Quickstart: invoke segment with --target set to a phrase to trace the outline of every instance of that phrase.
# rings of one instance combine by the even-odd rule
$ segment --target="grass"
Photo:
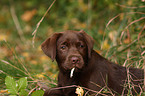
[[[4,83],[5,77],[9,75],[13,77],[17,80],[22,77],[28,77],[28,85],[27,89],[31,92],[38,90],[42,88],[46,88],[45,84],[49,87],[56,87],[58,70],[56,62],[52,62],[48,57],[43,54],[40,47],[41,43],[49,36],[55,32],[59,32],[65,30],[78,30],[82,29],[86,31],[90,35],[94,38],[95,42],[94,49],[102,55],[111,61],[124,66],[129,67],[133,67],[143,69],[144,64],[145,48],[145,22],[145,17],[143,2],[134,0],[120,1],[103,1],[89,1],[85,0],[75,1],[67,0],[69,1],[56,1],[51,0],[47,3],[42,0],[42,3],[35,1],[18,1],[17,3],[5,1],[1,1],[4,6],[1,6],[2,9],[0,14],[2,25],[0,25],[0,86],[0,95],[7,94],[6,87]],[[106,87],[100,90],[97,94],[112,94],[109,89]],[[27,16],[32,18],[25,18],[21,15]],[[55,2],[53,6],[51,7],[52,2]],[[101,8],[100,4],[105,5]],[[132,87],[132,85],[127,85],[128,87]],[[32,35],[32,31],[33,32],[34,38]],[[37,10],[35,14],[34,10]],[[35,41],[35,47],[33,42]],[[129,95],[132,93],[130,91]],[[35,24],[39,23],[39,25]],[[140,94],[144,94],[143,92]]]

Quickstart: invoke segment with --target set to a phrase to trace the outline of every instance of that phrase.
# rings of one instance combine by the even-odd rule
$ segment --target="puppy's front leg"
[[[43,96],[64,96],[64,95],[61,89],[55,89],[51,88],[46,91],[45,92]]]

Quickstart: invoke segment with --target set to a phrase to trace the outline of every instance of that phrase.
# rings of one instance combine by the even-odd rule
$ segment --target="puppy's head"
[[[57,33],[55,33],[49,38],[42,43],[41,47],[44,53],[48,56],[53,60],[57,59],[56,60],[61,71],[62,70],[71,70],[72,68],[76,68],[76,70],[79,70],[83,68],[86,64],[89,58],[91,58],[91,52],[93,48],[93,39],[83,31],[82,30],[80,31],[68,31]]]

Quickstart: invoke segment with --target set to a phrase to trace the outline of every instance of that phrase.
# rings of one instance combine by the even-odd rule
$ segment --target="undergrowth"
[[[21,96],[22,93],[28,95],[43,94],[44,90],[51,87],[55,87],[57,83],[58,70],[56,62],[52,62],[51,59],[44,55],[40,47],[41,43],[47,38],[55,32],[58,32],[66,30],[79,30],[83,29],[85,31],[94,38],[95,42],[94,50],[109,60],[116,63],[127,67],[127,68],[132,67],[143,69],[144,64],[145,60],[145,15],[144,8],[145,8],[143,0],[135,1],[137,0],[121,0],[111,1],[105,0],[99,1],[81,0],[77,1],[67,0],[56,1],[50,8],[48,7],[52,4],[53,0],[49,0],[49,3],[44,0],[38,1],[33,0],[27,1],[19,1],[15,2],[12,0],[7,1],[1,1],[2,6],[0,6],[1,10],[0,17],[0,22],[3,22],[0,26],[0,90],[0,96],[4,96],[9,94],[18,96],[17,95]],[[89,91],[93,91],[97,94],[99,94],[106,95],[104,94],[114,95],[106,85],[99,91],[92,90],[84,88],[85,92],[85,96]],[[17,90],[16,90],[15,94],[8,90],[12,88],[10,88],[8,82],[12,82]],[[131,89],[134,86],[127,82],[124,86],[129,90],[128,96],[131,96]],[[140,94],[136,95],[144,95],[143,89]],[[18,87],[25,82],[26,83],[22,87]],[[37,23],[41,23],[37,27],[35,26]],[[32,44],[32,37],[35,42]],[[35,29],[38,33],[36,35]],[[48,12],[45,11],[49,8]],[[33,36],[31,35],[34,31]],[[23,91],[20,89],[24,89]],[[47,13],[44,15],[45,12]],[[143,88],[142,86],[139,87]]]

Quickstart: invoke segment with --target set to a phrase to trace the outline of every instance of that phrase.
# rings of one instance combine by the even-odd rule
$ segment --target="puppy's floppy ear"
[[[88,35],[85,31],[81,30],[80,33],[84,36],[86,44],[87,44],[88,50],[88,58],[91,58],[91,53],[93,49],[94,42],[92,37]]]
[[[52,59],[52,61],[54,61],[56,57],[56,46],[58,38],[63,34],[61,33],[54,33],[51,37],[47,39],[41,44],[41,48],[46,55]]]

